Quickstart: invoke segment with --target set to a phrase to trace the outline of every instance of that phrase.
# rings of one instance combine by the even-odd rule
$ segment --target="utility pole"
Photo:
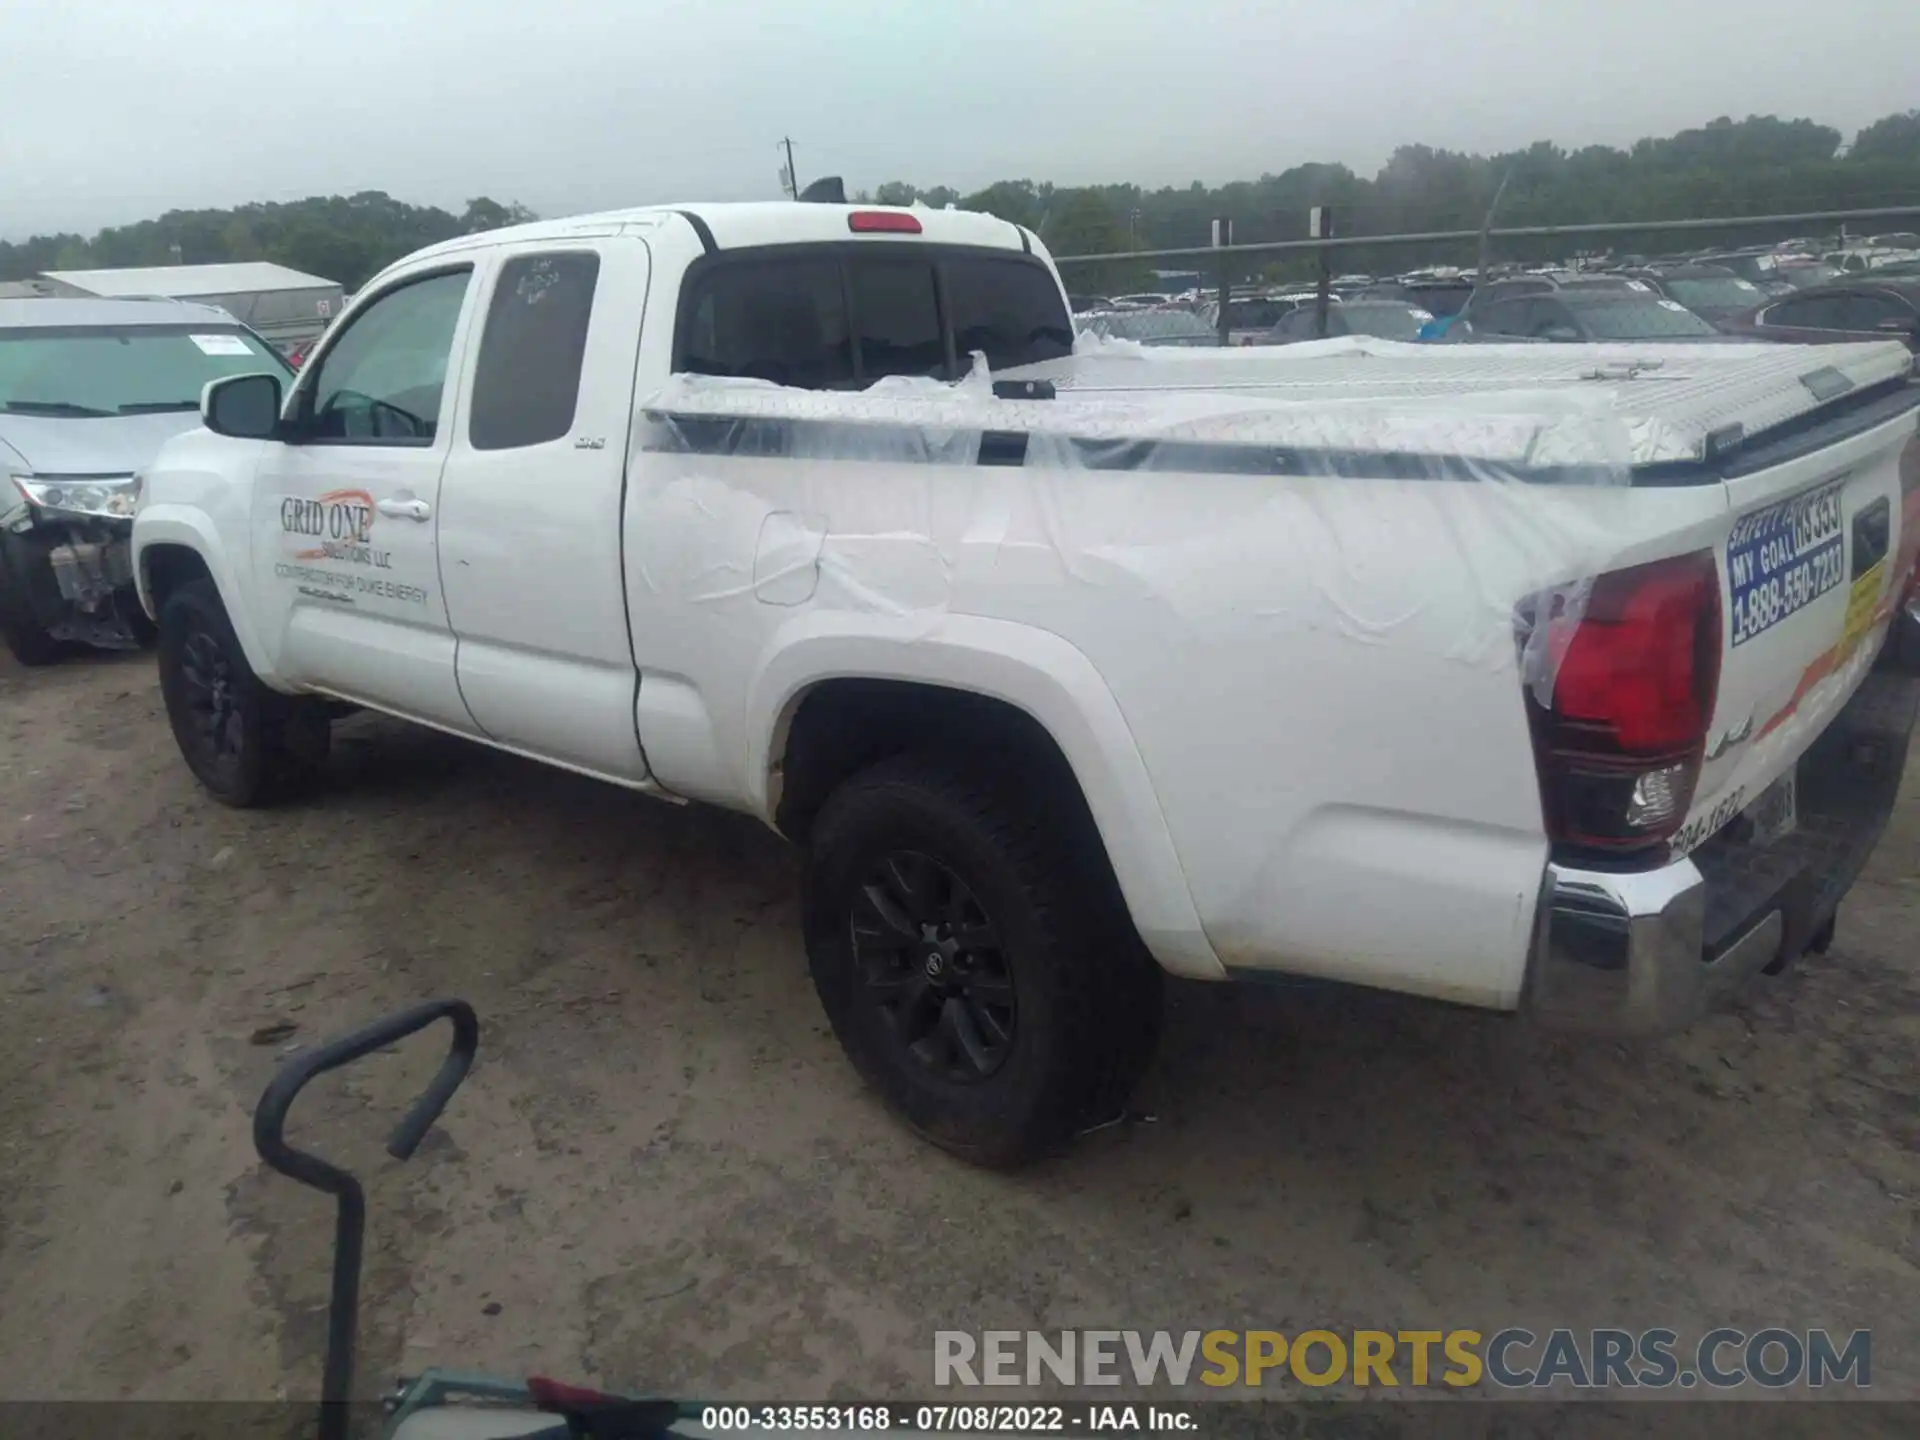
[[[1510,166],[1502,178],[1484,217],[1479,240],[1475,284],[1476,288],[1486,286],[1489,281],[1488,271],[1491,261],[1491,232],[1498,207],[1512,176],[1512,170]]]
[[[782,138],[787,158],[786,173],[790,198],[797,199],[799,194],[799,188],[797,174],[794,164],[792,142],[790,138]]]

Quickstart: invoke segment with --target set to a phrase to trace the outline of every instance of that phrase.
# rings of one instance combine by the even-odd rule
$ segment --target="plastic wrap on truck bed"
[[[1912,361],[1904,345],[1894,342],[1823,346],[1423,345],[1344,337],[1281,347],[1150,350],[1101,342],[1069,358],[1004,372],[1003,378],[1046,380],[1061,395],[1075,400],[1200,392],[1325,405],[1415,403],[1498,394],[1604,394],[1629,434],[1629,462],[1637,467],[1706,460],[1717,437],[1758,435],[1909,375]]]

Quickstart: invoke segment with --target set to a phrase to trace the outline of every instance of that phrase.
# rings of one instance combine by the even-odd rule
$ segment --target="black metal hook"
[[[256,1150],[265,1164],[304,1185],[337,1197],[335,1249],[321,1399],[320,1440],[345,1440],[352,1387],[365,1213],[364,1192],[356,1177],[316,1156],[290,1148],[283,1137],[285,1122],[294,1099],[313,1078],[383,1049],[445,1017],[453,1024],[452,1048],[428,1087],[400,1121],[387,1144],[388,1153],[400,1161],[409,1159],[470,1070],[478,1048],[479,1025],[473,1008],[461,999],[431,1001],[383,1019],[289,1059],[269,1084],[254,1111],[253,1136]]]

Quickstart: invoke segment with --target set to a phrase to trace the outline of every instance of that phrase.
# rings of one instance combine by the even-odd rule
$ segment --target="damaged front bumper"
[[[0,566],[6,571],[0,597],[51,638],[111,649],[139,649],[151,632],[134,590],[131,560],[132,516],[82,516],[51,512],[30,504],[20,504],[0,519]]]
[[[1554,1027],[1628,1035],[1682,1029],[1763,972],[1774,970],[1808,951],[1825,951],[1840,902],[1856,880],[1887,824],[1898,793],[1920,700],[1920,677],[1891,647],[1846,707],[1801,759],[1799,773],[1800,826],[1795,833],[1761,847],[1732,827],[1680,860],[1650,871],[1615,873],[1549,865],[1548,892],[1523,1006],[1533,1017]]]

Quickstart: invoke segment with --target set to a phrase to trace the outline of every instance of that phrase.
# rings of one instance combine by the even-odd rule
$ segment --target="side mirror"
[[[203,422],[213,433],[237,439],[268,439],[273,437],[278,426],[282,402],[282,391],[279,377],[265,372],[232,376],[209,382],[203,391],[200,408]]]

